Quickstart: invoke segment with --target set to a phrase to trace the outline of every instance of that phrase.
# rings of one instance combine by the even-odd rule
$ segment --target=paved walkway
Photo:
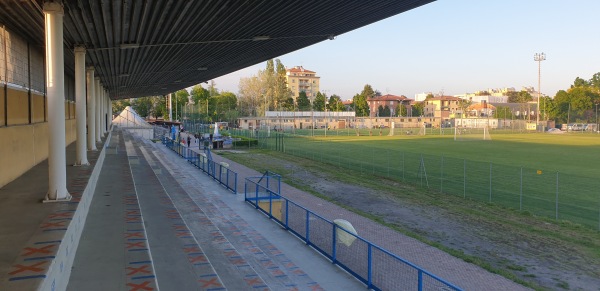
[[[162,145],[137,139],[117,129],[109,145],[116,150],[107,155],[76,257],[68,289],[75,290],[288,290],[364,290],[365,286],[326,260],[242,201],[238,196],[221,187],[218,183]]]

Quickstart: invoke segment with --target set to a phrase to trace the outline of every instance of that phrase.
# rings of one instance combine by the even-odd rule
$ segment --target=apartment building
[[[295,101],[298,96],[300,92],[304,91],[309,99],[312,100],[320,89],[320,77],[316,76],[316,72],[312,71],[306,69],[301,66],[296,66],[291,68],[286,69],[286,79],[288,88],[292,91],[292,95]]]
[[[378,116],[379,111],[379,107],[386,108],[386,106],[389,110],[390,114],[386,114],[386,116],[396,116],[395,112],[397,107],[401,106],[405,106],[409,112],[410,108],[410,101],[413,101],[402,95],[398,96],[389,94],[385,94],[387,95],[372,97],[368,98],[367,101],[370,111],[370,117],[374,117]]]

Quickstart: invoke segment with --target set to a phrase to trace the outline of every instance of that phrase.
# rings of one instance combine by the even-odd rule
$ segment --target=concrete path
[[[162,145],[136,139],[124,132],[113,132],[111,143],[118,149],[111,155],[107,155],[76,257],[68,290],[244,290],[364,290],[364,286],[348,274],[336,267],[242,201],[238,196],[221,187],[218,183]]]

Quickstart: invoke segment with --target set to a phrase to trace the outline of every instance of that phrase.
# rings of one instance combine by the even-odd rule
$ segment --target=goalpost
[[[426,134],[426,124],[425,121],[419,131],[418,135],[423,136],[427,135]]]
[[[488,126],[481,128],[466,128],[454,127],[454,140],[457,141],[481,140],[492,140]]]

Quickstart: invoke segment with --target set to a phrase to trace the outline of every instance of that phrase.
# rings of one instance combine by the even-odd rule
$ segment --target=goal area
[[[467,128],[455,127],[454,136],[454,141],[465,141],[486,140],[492,140],[488,127],[480,128]]]

